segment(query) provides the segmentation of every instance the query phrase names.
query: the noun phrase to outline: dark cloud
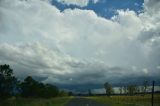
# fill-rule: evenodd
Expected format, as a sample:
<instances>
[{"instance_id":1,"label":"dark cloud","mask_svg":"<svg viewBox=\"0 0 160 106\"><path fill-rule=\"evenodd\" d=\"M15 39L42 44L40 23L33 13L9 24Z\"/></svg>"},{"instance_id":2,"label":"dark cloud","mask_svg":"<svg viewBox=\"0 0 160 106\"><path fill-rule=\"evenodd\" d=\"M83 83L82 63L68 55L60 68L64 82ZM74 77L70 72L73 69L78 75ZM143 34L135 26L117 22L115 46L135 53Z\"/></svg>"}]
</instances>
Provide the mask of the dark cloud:
<instances>
[{"instance_id":1,"label":"dark cloud","mask_svg":"<svg viewBox=\"0 0 160 106\"><path fill-rule=\"evenodd\" d=\"M159 28L158 26L156 29L151 29L147 31L142 31L142 33L140 33L139 40L143 41L141 42L146 42L150 40L154 41L156 39L160 37L160 33Z\"/></svg>"}]
</instances>

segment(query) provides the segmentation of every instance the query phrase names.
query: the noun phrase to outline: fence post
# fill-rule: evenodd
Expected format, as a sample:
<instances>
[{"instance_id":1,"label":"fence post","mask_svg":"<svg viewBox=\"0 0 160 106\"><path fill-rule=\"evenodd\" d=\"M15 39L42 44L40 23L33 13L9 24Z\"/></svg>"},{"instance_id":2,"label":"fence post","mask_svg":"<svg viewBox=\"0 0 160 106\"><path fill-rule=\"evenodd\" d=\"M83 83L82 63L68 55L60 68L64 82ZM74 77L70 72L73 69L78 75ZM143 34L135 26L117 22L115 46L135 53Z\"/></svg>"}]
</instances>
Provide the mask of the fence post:
<instances>
[{"instance_id":1,"label":"fence post","mask_svg":"<svg viewBox=\"0 0 160 106\"><path fill-rule=\"evenodd\" d=\"M153 81L152 84L152 105L150 106L153 106L154 100L154 87L155 81Z\"/></svg>"}]
</instances>

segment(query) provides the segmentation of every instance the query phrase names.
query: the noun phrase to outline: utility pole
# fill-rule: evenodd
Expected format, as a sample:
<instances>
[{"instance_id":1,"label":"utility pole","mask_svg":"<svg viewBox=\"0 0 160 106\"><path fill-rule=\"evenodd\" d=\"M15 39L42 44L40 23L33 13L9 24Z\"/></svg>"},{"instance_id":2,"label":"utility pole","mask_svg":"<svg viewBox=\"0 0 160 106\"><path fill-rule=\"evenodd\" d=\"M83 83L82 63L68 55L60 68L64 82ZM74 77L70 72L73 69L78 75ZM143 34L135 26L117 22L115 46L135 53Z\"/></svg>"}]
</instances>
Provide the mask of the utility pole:
<instances>
[{"instance_id":1,"label":"utility pole","mask_svg":"<svg viewBox=\"0 0 160 106\"><path fill-rule=\"evenodd\" d=\"M152 105L150 106L153 106L154 100L154 87L155 81L153 81L152 84Z\"/></svg>"}]
</instances>

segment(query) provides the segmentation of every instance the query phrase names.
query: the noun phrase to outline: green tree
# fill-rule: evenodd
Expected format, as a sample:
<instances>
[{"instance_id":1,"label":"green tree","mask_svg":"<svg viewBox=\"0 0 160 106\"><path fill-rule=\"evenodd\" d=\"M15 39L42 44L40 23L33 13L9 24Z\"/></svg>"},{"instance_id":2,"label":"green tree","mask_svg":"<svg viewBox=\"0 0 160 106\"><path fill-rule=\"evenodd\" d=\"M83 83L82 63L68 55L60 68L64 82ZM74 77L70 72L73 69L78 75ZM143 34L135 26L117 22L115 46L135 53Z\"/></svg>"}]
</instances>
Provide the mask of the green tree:
<instances>
[{"instance_id":1,"label":"green tree","mask_svg":"<svg viewBox=\"0 0 160 106\"><path fill-rule=\"evenodd\" d=\"M27 97L34 97L38 96L38 88L39 90L38 86L38 82L34 80L31 76L26 77L24 80L25 81L21 83L22 96Z\"/></svg>"},{"instance_id":2,"label":"green tree","mask_svg":"<svg viewBox=\"0 0 160 106\"><path fill-rule=\"evenodd\" d=\"M49 84L44 85L47 87L45 88L46 96L47 98L54 97L58 96L59 92L58 88L56 86Z\"/></svg>"},{"instance_id":3,"label":"green tree","mask_svg":"<svg viewBox=\"0 0 160 106\"><path fill-rule=\"evenodd\" d=\"M23 97L42 97L47 98L54 97L58 96L59 92L59 90L56 86L49 84L44 84L39 82L35 80L30 76L29 76L24 79L24 83L23 81L20 86L21 86L21 91L22 91L21 93Z\"/></svg>"},{"instance_id":4,"label":"green tree","mask_svg":"<svg viewBox=\"0 0 160 106\"><path fill-rule=\"evenodd\" d=\"M9 65L3 64L5 65L0 65L0 99L5 99L11 96L14 91L15 86L16 88L16 83L17 81L15 77L13 75L13 71L10 67Z\"/></svg>"},{"instance_id":5,"label":"green tree","mask_svg":"<svg viewBox=\"0 0 160 106\"><path fill-rule=\"evenodd\" d=\"M107 82L104 84L105 91L106 89L106 94L109 96L114 92L112 86L112 85Z\"/></svg>"}]
</instances>

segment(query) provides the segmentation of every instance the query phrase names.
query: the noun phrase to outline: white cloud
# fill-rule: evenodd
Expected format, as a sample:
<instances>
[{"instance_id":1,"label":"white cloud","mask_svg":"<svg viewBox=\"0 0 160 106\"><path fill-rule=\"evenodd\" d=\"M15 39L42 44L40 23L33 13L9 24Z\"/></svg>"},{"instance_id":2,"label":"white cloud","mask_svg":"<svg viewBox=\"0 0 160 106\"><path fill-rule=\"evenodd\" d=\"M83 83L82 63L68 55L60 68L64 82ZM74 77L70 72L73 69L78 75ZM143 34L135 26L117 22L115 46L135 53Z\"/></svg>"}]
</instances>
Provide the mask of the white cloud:
<instances>
[{"instance_id":1,"label":"white cloud","mask_svg":"<svg viewBox=\"0 0 160 106\"><path fill-rule=\"evenodd\" d=\"M92 10L68 9L62 12L48 2L33 0L24 1L20 0L6 0L0 2L0 63L10 63L15 69L17 75L20 76L29 74L41 76L45 76L47 78L43 82L68 83L70 84L75 83L79 84L86 83L102 83L107 80L116 81L126 76L143 76L145 71L145 76L151 76L160 74L156 69L160 62L159 55L160 48L159 27L160 29L159 19L160 13L154 10L158 7L148 7L151 1L146 1L144 5L146 9L144 12L138 15L134 11L128 10L117 10L117 14L111 20L100 17ZM142 69L145 67L147 71Z\"/></svg>"},{"instance_id":2,"label":"white cloud","mask_svg":"<svg viewBox=\"0 0 160 106\"><path fill-rule=\"evenodd\" d=\"M57 1L67 5L72 5L70 4L75 5L82 7L87 6L89 2L89 0L57 0Z\"/></svg>"},{"instance_id":3,"label":"white cloud","mask_svg":"<svg viewBox=\"0 0 160 106\"><path fill-rule=\"evenodd\" d=\"M135 6L139 6L139 4L138 3L134 3Z\"/></svg>"},{"instance_id":4,"label":"white cloud","mask_svg":"<svg viewBox=\"0 0 160 106\"><path fill-rule=\"evenodd\" d=\"M70 57L65 56L59 51L56 49L50 49L46 48L41 45L37 43L33 44L19 45L17 45L1 44L0 49L1 59L3 59L7 62L13 62L13 64L17 64L21 65L25 67L32 68L28 70L34 70L41 71L39 70L46 71L52 69L54 70L51 70L51 73L56 74L61 74L68 73L69 70L67 65L65 63L70 61L75 62L69 58Z\"/></svg>"},{"instance_id":5,"label":"white cloud","mask_svg":"<svg viewBox=\"0 0 160 106\"><path fill-rule=\"evenodd\" d=\"M99 2L99 0L93 0L94 5L95 4Z\"/></svg>"},{"instance_id":6,"label":"white cloud","mask_svg":"<svg viewBox=\"0 0 160 106\"><path fill-rule=\"evenodd\" d=\"M146 68L145 67L142 71L146 74L148 74L148 69Z\"/></svg>"}]
</instances>

